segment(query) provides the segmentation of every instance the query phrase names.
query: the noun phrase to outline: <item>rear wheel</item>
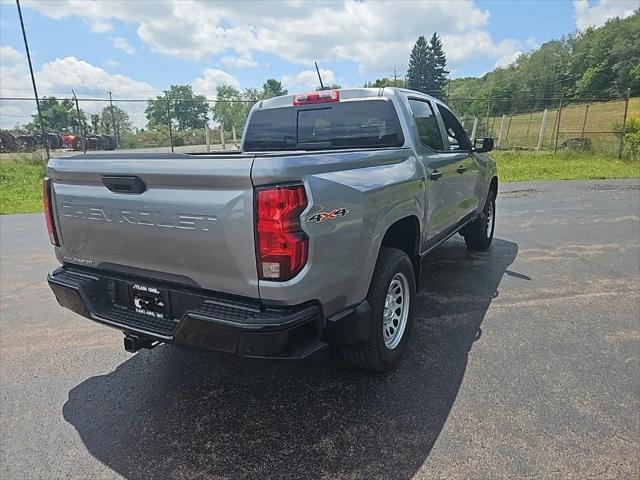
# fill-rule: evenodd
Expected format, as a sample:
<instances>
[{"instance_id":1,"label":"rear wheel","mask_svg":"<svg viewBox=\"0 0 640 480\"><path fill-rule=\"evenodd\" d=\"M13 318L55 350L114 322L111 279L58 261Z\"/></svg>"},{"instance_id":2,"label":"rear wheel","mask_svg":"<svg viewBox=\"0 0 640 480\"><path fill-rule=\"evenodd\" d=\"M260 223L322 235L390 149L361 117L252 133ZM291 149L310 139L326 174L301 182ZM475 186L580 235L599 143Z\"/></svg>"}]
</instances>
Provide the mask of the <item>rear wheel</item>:
<instances>
[{"instance_id":1,"label":"rear wheel","mask_svg":"<svg viewBox=\"0 0 640 480\"><path fill-rule=\"evenodd\" d=\"M416 287L413 267L406 253L398 249L383 247L380 251L367 297L371 310L369 324L368 341L356 347L346 347L342 349L343 356L347 361L355 366L369 371L382 372L389 370L398 362L406 348L413 320Z\"/></svg>"},{"instance_id":2,"label":"rear wheel","mask_svg":"<svg viewBox=\"0 0 640 480\"><path fill-rule=\"evenodd\" d=\"M465 239L465 243L470 250L475 250L482 251L487 250L490 246L493 238L495 226L495 191L489 190L483 211L478 218L466 226L461 232Z\"/></svg>"}]
</instances>

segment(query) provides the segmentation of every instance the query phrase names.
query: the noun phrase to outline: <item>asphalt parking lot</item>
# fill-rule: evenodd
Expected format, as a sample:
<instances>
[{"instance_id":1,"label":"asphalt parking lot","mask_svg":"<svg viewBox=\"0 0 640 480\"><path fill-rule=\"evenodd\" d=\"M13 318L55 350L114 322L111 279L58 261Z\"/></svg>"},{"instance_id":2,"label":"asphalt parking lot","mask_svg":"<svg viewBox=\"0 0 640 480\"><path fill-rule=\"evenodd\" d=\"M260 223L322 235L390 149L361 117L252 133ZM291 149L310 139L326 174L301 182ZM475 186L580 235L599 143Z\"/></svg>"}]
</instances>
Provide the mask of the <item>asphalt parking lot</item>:
<instances>
[{"instance_id":1,"label":"asphalt parking lot","mask_svg":"<svg viewBox=\"0 0 640 480\"><path fill-rule=\"evenodd\" d=\"M640 472L640 180L506 184L499 198L496 237L490 253L469 253L457 237L432 252L425 265L409 351L398 369L381 377L350 369L333 350L305 362L263 362L163 346L131 356L122 349L122 334L60 309L45 282L45 273L56 264L39 214L0 217L0 458L2 479L39 478L215 479L220 478L433 479L486 478L639 478Z\"/></svg>"}]
</instances>

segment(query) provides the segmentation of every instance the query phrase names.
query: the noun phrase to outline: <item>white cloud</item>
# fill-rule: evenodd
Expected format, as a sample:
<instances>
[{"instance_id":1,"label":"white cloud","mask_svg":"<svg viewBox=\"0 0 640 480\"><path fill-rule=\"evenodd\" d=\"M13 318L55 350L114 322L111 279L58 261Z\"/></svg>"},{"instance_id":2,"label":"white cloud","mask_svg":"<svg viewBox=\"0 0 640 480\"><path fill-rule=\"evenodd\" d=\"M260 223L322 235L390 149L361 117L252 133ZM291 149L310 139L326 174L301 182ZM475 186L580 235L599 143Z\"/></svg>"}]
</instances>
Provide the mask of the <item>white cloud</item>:
<instances>
[{"instance_id":1,"label":"white cloud","mask_svg":"<svg viewBox=\"0 0 640 480\"><path fill-rule=\"evenodd\" d=\"M113 98L117 100L146 99L156 95L156 89L146 82L140 82L120 74L111 74L103 69L73 57L57 58L47 63L39 70L35 72L36 80L40 96L55 96L59 98L70 98L73 90L79 98L105 98L104 102L81 102L81 108L88 113L95 113L108 104L108 91L113 92ZM11 66L0 64L0 97L32 97L31 83L25 59ZM35 108L33 101L13 101L10 103L4 102L0 111L0 127L10 128L17 124L28 123ZM144 110L146 106L145 102L125 102L115 103L125 109L136 126L141 127L146 124Z\"/></svg>"},{"instance_id":2,"label":"white cloud","mask_svg":"<svg viewBox=\"0 0 640 480\"><path fill-rule=\"evenodd\" d=\"M247 53L236 57L232 56L224 56L220 61L220 63L227 67L234 68L243 68L254 67L258 66L258 62L255 61L250 54Z\"/></svg>"},{"instance_id":3,"label":"white cloud","mask_svg":"<svg viewBox=\"0 0 640 480\"><path fill-rule=\"evenodd\" d=\"M313 3L297 1L264 2L259 0L210 2L195 0L166 0L157 2L113 0L108 2L82 3L80 8L77 0L69 0L52 3L24 0L24 4L54 18L76 15L93 22L117 19L137 26L138 37L156 52L198 62L219 54L225 55L225 66L252 66L252 52L272 54L289 61L311 67L314 61L349 60L356 62L361 73L388 73L395 67L406 69L409 50L418 36L437 31L442 37L451 65L454 69L467 59L480 56L499 61L518 51L513 40L495 42L487 29L489 14L477 6L473 0L415 2L407 0L364 1L356 0L317 0Z\"/></svg>"},{"instance_id":4,"label":"white cloud","mask_svg":"<svg viewBox=\"0 0 640 480\"><path fill-rule=\"evenodd\" d=\"M114 68L120 65L118 61L114 59L108 59L104 61L104 66L106 66L108 68Z\"/></svg>"},{"instance_id":5,"label":"white cloud","mask_svg":"<svg viewBox=\"0 0 640 480\"><path fill-rule=\"evenodd\" d=\"M114 30L114 27L112 23L108 21L103 21L97 20L90 24L90 31L94 33L106 33Z\"/></svg>"},{"instance_id":6,"label":"white cloud","mask_svg":"<svg viewBox=\"0 0 640 480\"><path fill-rule=\"evenodd\" d=\"M289 93L305 90L306 91L313 90L320 86L316 70L304 70L293 76L286 75L282 77L281 81L284 87L289 90ZM326 85L330 85L335 82L335 74L330 70L321 68L320 71L323 82Z\"/></svg>"},{"instance_id":7,"label":"white cloud","mask_svg":"<svg viewBox=\"0 0 640 480\"><path fill-rule=\"evenodd\" d=\"M225 84L240 88L240 85L237 79L223 70L207 68L202 72L202 76L193 81L193 88L195 93L204 95L210 98L214 98L216 94L216 90L218 86Z\"/></svg>"},{"instance_id":8,"label":"white cloud","mask_svg":"<svg viewBox=\"0 0 640 480\"><path fill-rule=\"evenodd\" d=\"M23 55L11 46L0 46L0 59L3 64L8 63L14 64L23 61Z\"/></svg>"},{"instance_id":9,"label":"white cloud","mask_svg":"<svg viewBox=\"0 0 640 480\"><path fill-rule=\"evenodd\" d=\"M134 47L130 45L126 39L122 37L108 37L109 40L115 48L119 49L130 55L134 55L135 51Z\"/></svg>"},{"instance_id":10,"label":"white cloud","mask_svg":"<svg viewBox=\"0 0 640 480\"><path fill-rule=\"evenodd\" d=\"M576 21L576 26L580 31L592 26L597 27L602 25L609 19L616 17L624 18L630 16L640 5L638 0L599 0L595 5L590 5L589 0L574 0L574 6Z\"/></svg>"}]
</instances>

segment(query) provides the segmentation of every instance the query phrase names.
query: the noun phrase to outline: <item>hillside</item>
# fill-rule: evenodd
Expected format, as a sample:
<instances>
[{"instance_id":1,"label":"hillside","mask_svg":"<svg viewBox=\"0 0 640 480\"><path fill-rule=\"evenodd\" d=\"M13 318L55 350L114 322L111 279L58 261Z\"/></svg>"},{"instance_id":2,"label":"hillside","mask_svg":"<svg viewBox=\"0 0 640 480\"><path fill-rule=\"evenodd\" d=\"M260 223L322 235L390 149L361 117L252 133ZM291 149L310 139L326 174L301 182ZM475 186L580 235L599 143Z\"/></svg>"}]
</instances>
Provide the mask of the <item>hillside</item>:
<instances>
[{"instance_id":1,"label":"hillside","mask_svg":"<svg viewBox=\"0 0 640 480\"><path fill-rule=\"evenodd\" d=\"M546 107L556 107L560 96L573 100L601 100L624 96L629 88L632 96L640 96L640 8L633 15L625 19L612 19L600 28L592 28L543 44L537 49L522 55L510 66L496 69L479 78L468 77L452 80L448 92L449 99L477 99L458 103L459 113L471 115L486 115L487 98L492 97L491 114L542 110Z\"/></svg>"}]
</instances>

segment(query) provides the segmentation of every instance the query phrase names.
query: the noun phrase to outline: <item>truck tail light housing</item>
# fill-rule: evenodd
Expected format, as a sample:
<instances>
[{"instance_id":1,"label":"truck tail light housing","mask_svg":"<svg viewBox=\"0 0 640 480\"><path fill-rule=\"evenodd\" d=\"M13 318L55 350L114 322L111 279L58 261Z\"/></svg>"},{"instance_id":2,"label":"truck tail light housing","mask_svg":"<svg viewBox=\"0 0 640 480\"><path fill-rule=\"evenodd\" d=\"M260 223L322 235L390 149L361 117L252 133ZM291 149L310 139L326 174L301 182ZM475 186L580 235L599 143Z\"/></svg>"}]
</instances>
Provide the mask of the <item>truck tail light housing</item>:
<instances>
[{"instance_id":1,"label":"truck tail light housing","mask_svg":"<svg viewBox=\"0 0 640 480\"><path fill-rule=\"evenodd\" d=\"M333 90L329 91L324 91L312 92L303 94L295 95L293 99L293 106L302 105L324 103L338 102L340 97L339 90Z\"/></svg>"},{"instance_id":2,"label":"truck tail light housing","mask_svg":"<svg viewBox=\"0 0 640 480\"><path fill-rule=\"evenodd\" d=\"M57 233L53 214L51 188L52 182L47 176L43 181L43 195L44 211L49 238L52 245L56 246L60 246Z\"/></svg>"},{"instance_id":3,"label":"truck tail light housing","mask_svg":"<svg viewBox=\"0 0 640 480\"><path fill-rule=\"evenodd\" d=\"M308 250L308 238L301 228L300 215L307 205L305 190L303 185L284 185L278 186L261 187L256 189L256 212L257 252L258 274L260 279L275 281L284 281L292 278L300 272L307 262Z\"/></svg>"}]
</instances>

